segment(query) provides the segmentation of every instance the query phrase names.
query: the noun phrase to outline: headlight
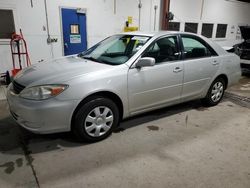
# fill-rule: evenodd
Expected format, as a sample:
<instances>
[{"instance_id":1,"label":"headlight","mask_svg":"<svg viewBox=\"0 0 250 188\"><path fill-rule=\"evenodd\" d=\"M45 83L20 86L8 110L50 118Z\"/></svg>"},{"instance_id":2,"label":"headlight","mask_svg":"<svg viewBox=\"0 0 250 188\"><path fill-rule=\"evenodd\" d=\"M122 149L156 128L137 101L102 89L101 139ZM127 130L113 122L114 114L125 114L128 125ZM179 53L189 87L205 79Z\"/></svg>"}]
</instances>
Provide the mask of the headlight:
<instances>
[{"instance_id":1,"label":"headlight","mask_svg":"<svg viewBox=\"0 0 250 188\"><path fill-rule=\"evenodd\" d=\"M50 98L56 96L65 90L69 86L65 85L44 85L42 86L36 86L24 89L20 94L19 96L26 99L35 100L42 100Z\"/></svg>"}]
</instances>

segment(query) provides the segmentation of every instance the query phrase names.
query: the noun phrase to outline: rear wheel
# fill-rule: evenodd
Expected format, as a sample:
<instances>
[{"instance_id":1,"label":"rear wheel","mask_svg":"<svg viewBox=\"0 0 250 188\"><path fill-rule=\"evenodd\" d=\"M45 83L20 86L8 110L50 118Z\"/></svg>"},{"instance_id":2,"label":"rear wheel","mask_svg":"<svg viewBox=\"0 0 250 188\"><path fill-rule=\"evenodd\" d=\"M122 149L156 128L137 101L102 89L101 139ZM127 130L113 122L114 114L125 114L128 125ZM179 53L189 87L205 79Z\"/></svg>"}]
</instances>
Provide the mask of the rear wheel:
<instances>
[{"instance_id":1,"label":"rear wheel","mask_svg":"<svg viewBox=\"0 0 250 188\"><path fill-rule=\"evenodd\" d=\"M112 132L114 128L118 125L119 121L119 111L117 105L111 100L107 98L101 97L95 97L92 99L88 101L90 102L85 103L77 112L75 116L73 127L73 132L80 141L95 142L102 140L108 137Z\"/></svg>"},{"instance_id":2,"label":"rear wheel","mask_svg":"<svg viewBox=\"0 0 250 188\"><path fill-rule=\"evenodd\" d=\"M221 100L223 97L225 89L226 85L225 87L225 82L223 78L217 78L211 85L205 98L203 99L202 100L203 104L205 104L207 106L214 106L218 104Z\"/></svg>"}]
</instances>

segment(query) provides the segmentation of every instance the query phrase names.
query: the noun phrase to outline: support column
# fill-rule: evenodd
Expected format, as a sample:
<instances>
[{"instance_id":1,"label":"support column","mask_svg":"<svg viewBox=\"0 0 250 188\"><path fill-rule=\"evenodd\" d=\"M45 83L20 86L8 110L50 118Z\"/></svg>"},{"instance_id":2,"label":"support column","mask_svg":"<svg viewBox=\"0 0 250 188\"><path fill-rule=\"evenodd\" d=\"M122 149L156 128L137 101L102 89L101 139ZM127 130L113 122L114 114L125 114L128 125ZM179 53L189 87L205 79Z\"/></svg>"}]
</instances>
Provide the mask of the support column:
<instances>
[{"instance_id":1,"label":"support column","mask_svg":"<svg viewBox=\"0 0 250 188\"><path fill-rule=\"evenodd\" d=\"M169 19L168 21L168 16L170 5L170 0L162 0L161 5L162 3L162 8L161 19L162 25L161 23L161 28L162 30L166 30L168 29Z\"/></svg>"}]
</instances>

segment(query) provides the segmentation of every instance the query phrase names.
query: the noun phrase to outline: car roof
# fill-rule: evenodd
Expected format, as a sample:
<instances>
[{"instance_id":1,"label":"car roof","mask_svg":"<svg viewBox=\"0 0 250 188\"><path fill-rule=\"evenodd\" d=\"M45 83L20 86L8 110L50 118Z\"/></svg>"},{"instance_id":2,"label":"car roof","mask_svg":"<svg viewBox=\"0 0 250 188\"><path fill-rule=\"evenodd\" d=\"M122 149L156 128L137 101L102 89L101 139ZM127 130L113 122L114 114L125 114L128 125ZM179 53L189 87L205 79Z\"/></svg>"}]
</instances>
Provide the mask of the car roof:
<instances>
[{"instance_id":1,"label":"car roof","mask_svg":"<svg viewBox=\"0 0 250 188\"><path fill-rule=\"evenodd\" d=\"M196 34L188 32L174 31L167 31L149 32L136 31L134 32L125 32L120 34L125 35L132 35L145 36L149 37L156 38L166 35L174 35L183 34L193 36L197 36L197 37L202 39L212 47L217 53L219 55L227 54L227 52L220 46L216 43L212 41L212 40L205 37L201 35Z\"/></svg>"},{"instance_id":2,"label":"car roof","mask_svg":"<svg viewBox=\"0 0 250 188\"><path fill-rule=\"evenodd\" d=\"M187 32L173 31L159 31L155 32L157 31L145 32L139 31L136 31L132 32L125 32L120 34L133 35L147 36L152 37L158 37L166 35L177 34L187 34L196 36L200 36L199 35L192 33Z\"/></svg>"}]
</instances>

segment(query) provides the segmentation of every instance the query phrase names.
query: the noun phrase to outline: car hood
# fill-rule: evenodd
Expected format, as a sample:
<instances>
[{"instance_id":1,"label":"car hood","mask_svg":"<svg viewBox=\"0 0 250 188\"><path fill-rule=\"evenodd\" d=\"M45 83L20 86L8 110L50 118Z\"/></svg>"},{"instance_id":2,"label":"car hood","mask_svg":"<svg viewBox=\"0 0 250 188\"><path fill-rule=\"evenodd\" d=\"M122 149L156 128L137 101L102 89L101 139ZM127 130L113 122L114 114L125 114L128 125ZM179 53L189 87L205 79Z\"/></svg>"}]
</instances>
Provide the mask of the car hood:
<instances>
[{"instance_id":1,"label":"car hood","mask_svg":"<svg viewBox=\"0 0 250 188\"><path fill-rule=\"evenodd\" d=\"M22 70L22 71L18 73L14 79L17 82L22 85L26 86L31 85L31 86L35 85L48 84L60 84L79 76L93 72L102 71L106 70L104 69L109 69L113 67L112 65L103 64L96 62L88 60L75 56L67 56L69 57L65 57L48 62L38 63L31 66Z\"/></svg>"},{"instance_id":2,"label":"car hood","mask_svg":"<svg viewBox=\"0 0 250 188\"><path fill-rule=\"evenodd\" d=\"M240 26L241 34L244 40L249 40L250 38L250 26Z\"/></svg>"}]
</instances>

